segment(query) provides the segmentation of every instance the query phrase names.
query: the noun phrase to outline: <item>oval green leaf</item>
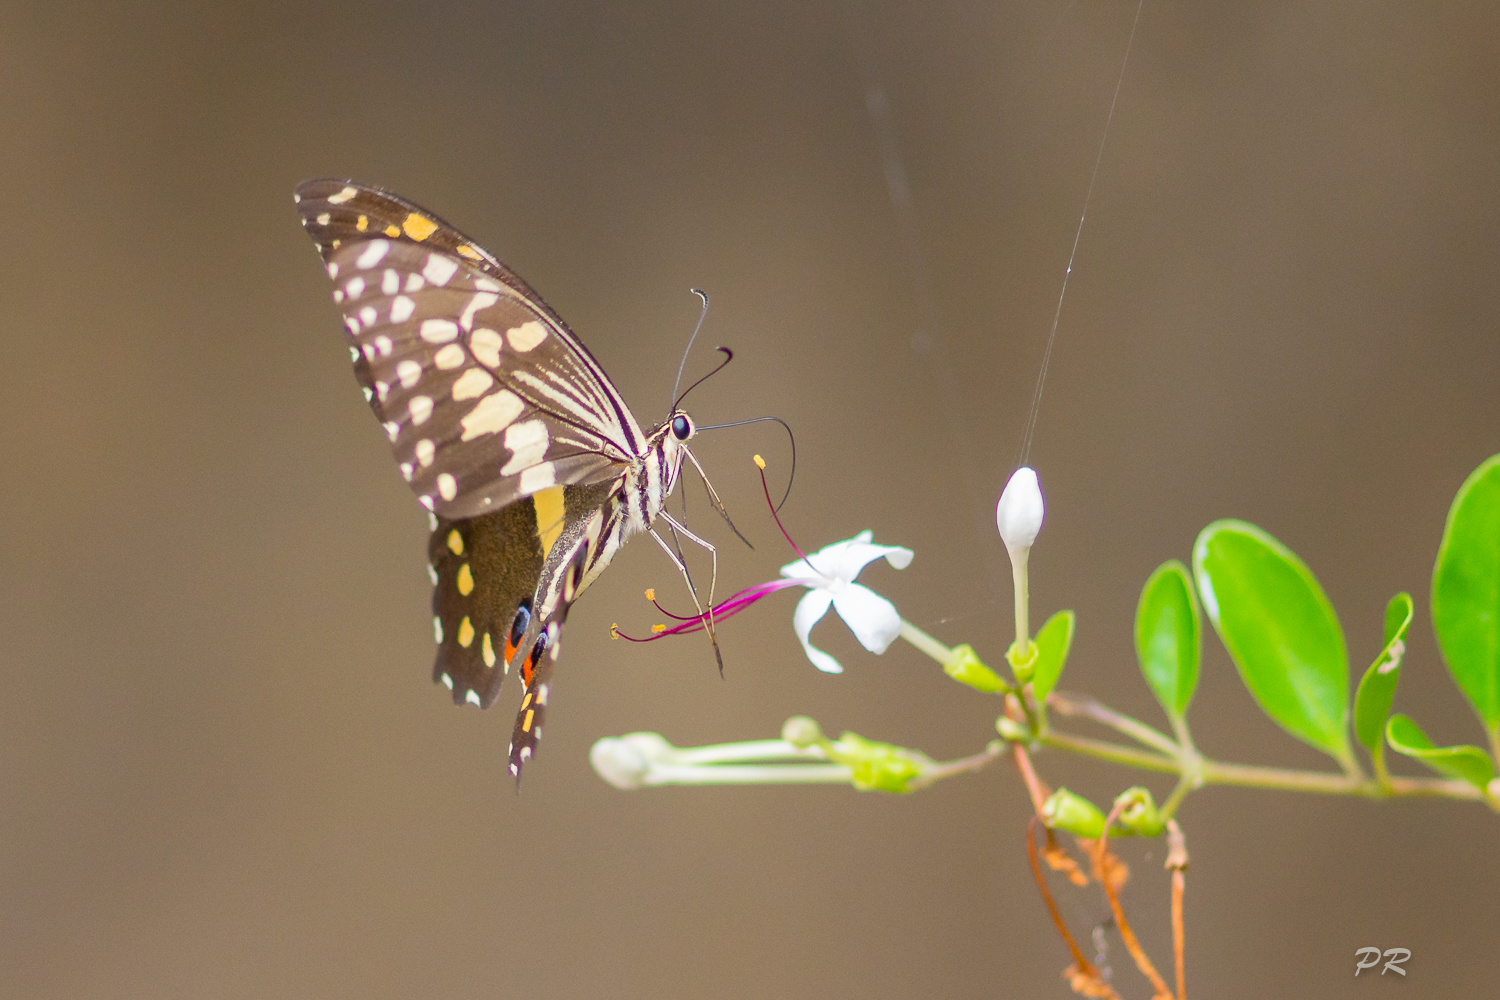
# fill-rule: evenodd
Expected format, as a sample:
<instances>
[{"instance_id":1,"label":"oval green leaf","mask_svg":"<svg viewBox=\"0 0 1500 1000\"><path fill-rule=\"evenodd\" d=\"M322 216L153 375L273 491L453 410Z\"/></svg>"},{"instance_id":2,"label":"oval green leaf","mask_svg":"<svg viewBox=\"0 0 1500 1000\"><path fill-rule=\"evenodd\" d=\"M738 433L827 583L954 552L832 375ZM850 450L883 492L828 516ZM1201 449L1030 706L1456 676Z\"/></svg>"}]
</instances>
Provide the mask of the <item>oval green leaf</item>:
<instances>
[{"instance_id":1,"label":"oval green leaf","mask_svg":"<svg viewBox=\"0 0 1500 1000\"><path fill-rule=\"evenodd\" d=\"M1203 529L1194 546L1193 569L1203 607L1259 706L1287 731L1340 760L1346 767L1354 767L1348 736L1349 692L1347 653L1341 628L1326 595L1306 565L1286 547L1256 526L1238 520L1220 520Z\"/></svg>"},{"instance_id":2,"label":"oval green leaf","mask_svg":"<svg viewBox=\"0 0 1500 1000\"><path fill-rule=\"evenodd\" d=\"M1481 464L1462 485L1449 512L1433 574L1431 606L1435 631L1452 677L1491 733L1500 727L1500 454Z\"/></svg>"},{"instance_id":3,"label":"oval green leaf","mask_svg":"<svg viewBox=\"0 0 1500 1000\"><path fill-rule=\"evenodd\" d=\"M1156 569L1148 579L1139 599L1135 624L1135 644L1141 670L1150 689L1169 717L1179 718L1185 713L1197 684L1201 654L1201 618L1197 601L1187 569L1179 560L1169 560Z\"/></svg>"},{"instance_id":4,"label":"oval green leaf","mask_svg":"<svg viewBox=\"0 0 1500 1000\"><path fill-rule=\"evenodd\" d=\"M1356 737L1370 752L1373 758L1379 758L1383 752L1383 735L1399 677L1401 660L1405 650L1405 641L1414 613L1414 606L1410 595L1404 592L1392 598L1387 607L1385 618L1385 646L1365 673L1357 689L1354 706L1354 725Z\"/></svg>"},{"instance_id":5,"label":"oval green leaf","mask_svg":"<svg viewBox=\"0 0 1500 1000\"><path fill-rule=\"evenodd\" d=\"M1057 682L1063 669L1070 648L1076 614L1069 609L1052 614L1033 640L1038 650L1033 663L1032 683L1034 695L1039 703L1044 701Z\"/></svg>"},{"instance_id":6,"label":"oval green leaf","mask_svg":"<svg viewBox=\"0 0 1500 1000\"><path fill-rule=\"evenodd\" d=\"M1401 753L1419 760L1439 773L1467 781L1483 790L1495 776L1494 764L1488 754L1478 747L1463 745L1437 748L1415 722L1405 715L1398 714L1391 717L1387 725L1386 736L1392 748Z\"/></svg>"}]
</instances>

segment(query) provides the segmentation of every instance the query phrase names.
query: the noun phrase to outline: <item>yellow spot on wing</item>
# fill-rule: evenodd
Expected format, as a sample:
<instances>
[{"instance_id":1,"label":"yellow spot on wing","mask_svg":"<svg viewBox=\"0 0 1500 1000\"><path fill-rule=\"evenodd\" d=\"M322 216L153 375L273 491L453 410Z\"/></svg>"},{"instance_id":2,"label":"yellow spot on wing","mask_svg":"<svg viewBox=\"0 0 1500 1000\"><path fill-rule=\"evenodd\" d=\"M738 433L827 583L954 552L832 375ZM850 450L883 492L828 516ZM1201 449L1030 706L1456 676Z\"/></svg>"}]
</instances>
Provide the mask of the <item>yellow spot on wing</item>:
<instances>
[{"instance_id":1,"label":"yellow spot on wing","mask_svg":"<svg viewBox=\"0 0 1500 1000\"><path fill-rule=\"evenodd\" d=\"M525 717L522 727L522 731L526 733L530 733L534 714L534 710L528 710Z\"/></svg>"},{"instance_id":2,"label":"yellow spot on wing","mask_svg":"<svg viewBox=\"0 0 1500 1000\"><path fill-rule=\"evenodd\" d=\"M469 617L465 616L460 625L458 640L461 646L465 648L469 647L472 643L475 637L475 630Z\"/></svg>"},{"instance_id":3,"label":"yellow spot on wing","mask_svg":"<svg viewBox=\"0 0 1500 1000\"><path fill-rule=\"evenodd\" d=\"M384 231L388 237L396 237L401 234L401 230L393 224L388 225Z\"/></svg>"},{"instance_id":4,"label":"yellow spot on wing","mask_svg":"<svg viewBox=\"0 0 1500 1000\"><path fill-rule=\"evenodd\" d=\"M533 494L535 505L538 532L545 558L562 533L564 518L564 486L554 486Z\"/></svg>"},{"instance_id":5,"label":"yellow spot on wing","mask_svg":"<svg viewBox=\"0 0 1500 1000\"><path fill-rule=\"evenodd\" d=\"M368 217L365 215L359 215L356 225L357 230L364 233L368 227Z\"/></svg>"},{"instance_id":6,"label":"yellow spot on wing","mask_svg":"<svg viewBox=\"0 0 1500 1000\"><path fill-rule=\"evenodd\" d=\"M487 668L493 668L496 662L496 657L490 632L484 634L482 645L482 655Z\"/></svg>"},{"instance_id":7,"label":"yellow spot on wing","mask_svg":"<svg viewBox=\"0 0 1500 1000\"><path fill-rule=\"evenodd\" d=\"M468 596L474 590L474 581L469 563L464 563L460 568L457 577L457 587L461 595ZM486 635L486 640L488 643L488 635Z\"/></svg>"},{"instance_id":8,"label":"yellow spot on wing","mask_svg":"<svg viewBox=\"0 0 1500 1000\"><path fill-rule=\"evenodd\" d=\"M456 555L462 555L464 549L463 542L460 532L456 529L451 530L447 540L447 544L451 551Z\"/></svg>"},{"instance_id":9,"label":"yellow spot on wing","mask_svg":"<svg viewBox=\"0 0 1500 1000\"><path fill-rule=\"evenodd\" d=\"M481 254L471 246L466 244L462 244L457 247L457 252L461 255L467 258L477 260L481 259Z\"/></svg>"},{"instance_id":10,"label":"yellow spot on wing","mask_svg":"<svg viewBox=\"0 0 1500 1000\"><path fill-rule=\"evenodd\" d=\"M402 228L408 237L419 242L423 241L439 228L433 221L417 213L410 213L402 223Z\"/></svg>"}]
</instances>

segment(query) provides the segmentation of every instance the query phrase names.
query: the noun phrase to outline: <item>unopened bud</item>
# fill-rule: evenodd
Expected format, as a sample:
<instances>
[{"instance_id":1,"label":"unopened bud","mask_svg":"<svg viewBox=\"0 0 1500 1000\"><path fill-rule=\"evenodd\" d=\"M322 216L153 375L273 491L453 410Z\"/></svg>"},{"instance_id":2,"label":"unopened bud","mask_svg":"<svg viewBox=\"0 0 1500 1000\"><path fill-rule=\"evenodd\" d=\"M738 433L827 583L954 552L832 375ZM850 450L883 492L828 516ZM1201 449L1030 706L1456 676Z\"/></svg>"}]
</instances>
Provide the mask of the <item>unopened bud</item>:
<instances>
[{"instance_id":1,"label":"unopened bud","mask_svg":"<svg viewBox=\"0 0 1500 1000\"><path fill-rule=\"evenodd\" d=\"M1003 491L997 506L997 526L1007 549L1013 554L1030 548L1039 532L1044 516L1044 505L1036 473L1029 467L1022 467L1013 474Z\"/></svg>"}]
</instances>

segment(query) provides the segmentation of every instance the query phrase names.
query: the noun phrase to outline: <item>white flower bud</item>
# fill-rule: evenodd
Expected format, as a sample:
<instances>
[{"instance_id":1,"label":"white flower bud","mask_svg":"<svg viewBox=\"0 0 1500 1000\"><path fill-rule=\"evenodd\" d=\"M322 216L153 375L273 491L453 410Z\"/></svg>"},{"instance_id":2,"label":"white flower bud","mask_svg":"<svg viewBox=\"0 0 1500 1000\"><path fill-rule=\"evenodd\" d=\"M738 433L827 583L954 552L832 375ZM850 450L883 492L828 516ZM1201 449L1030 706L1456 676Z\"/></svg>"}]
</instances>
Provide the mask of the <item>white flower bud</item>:
<instances>
[{"instance_id":1,"label":"white flower bud","mask_svg":"<svg viewBox=\"0 0 1500 1000\"><path fill-rule=\"evenodd\" d=\"M659 757L663 748L671 749L661 737L650 733L634 733L621 738L604 738L595 743L590 752L590 760L597 773L615 787L626 790L638 789L644 785L655 759Z\"/></svg>"},{"instance_id":2,"label":"white flower bud","mask_svg":"<svg viewBox=\"0 0 1500 1000\"><path fill-rule=\"evenodd\" d=\"M1023 466L1015 472L1004 489L997 505L997 526L1008 551L1013 554L1030 549L1044 520L1044 505L1035 470Z\"/></svg>"}]
</instances>

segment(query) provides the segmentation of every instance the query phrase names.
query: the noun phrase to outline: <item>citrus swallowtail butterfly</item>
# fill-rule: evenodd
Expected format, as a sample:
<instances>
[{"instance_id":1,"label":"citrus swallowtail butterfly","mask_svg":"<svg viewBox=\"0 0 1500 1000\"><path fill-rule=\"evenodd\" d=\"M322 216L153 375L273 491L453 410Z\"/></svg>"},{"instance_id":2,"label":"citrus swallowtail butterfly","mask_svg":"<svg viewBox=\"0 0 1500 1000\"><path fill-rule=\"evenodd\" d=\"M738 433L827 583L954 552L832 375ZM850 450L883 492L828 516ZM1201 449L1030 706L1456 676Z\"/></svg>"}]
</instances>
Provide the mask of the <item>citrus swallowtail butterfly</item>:
<instances>
[{"instance_id":1,"label":"citrus swallowtail butterfly","mask_svg":"<svg viewBox=\"0 0 1500 1000\"><path fill-rule=\"evenodd\" d=\"M679 408L654 430L644 431L593 355L529 286L497 259L432 213L388 192L344 180L316 179L296 188L296 205L334 283L333 299L343 311L356 378L389 439L400 471L431 516L429 553L437 650L433 679L451 688L455 703L489 707L511 667L518 666L525 690L512 735L508 767L517 778L539 742L562 625L570 608L632 534L649 529L676 485L695 423Z\"/></svg>"}]
</instances>

